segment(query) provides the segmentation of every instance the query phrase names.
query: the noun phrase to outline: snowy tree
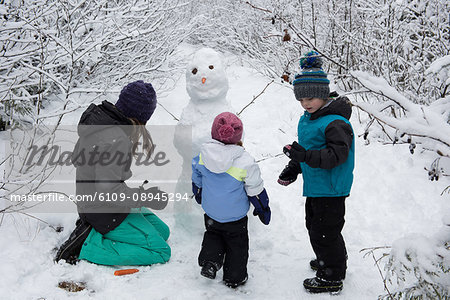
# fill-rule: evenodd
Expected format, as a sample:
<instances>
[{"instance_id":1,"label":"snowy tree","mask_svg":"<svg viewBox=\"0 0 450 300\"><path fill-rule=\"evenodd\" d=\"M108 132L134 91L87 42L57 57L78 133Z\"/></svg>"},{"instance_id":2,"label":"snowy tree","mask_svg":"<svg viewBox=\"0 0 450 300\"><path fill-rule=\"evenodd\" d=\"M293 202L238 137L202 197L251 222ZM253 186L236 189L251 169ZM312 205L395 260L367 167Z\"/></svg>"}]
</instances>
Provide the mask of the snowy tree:
<instances>
[{"instance_id":1,"label":"snowy tree","mask_svg":"<svg viewBox=\"0 0 450 300\"><path fill-rule=\"evenodd\" d=\"M446 11L448 11L449 5L447 1L381 1L373 3L358 3L357 8L359 12L356 16L357 31L349 33L348 38L352 38L353 57L357 58L348 68L353 69L358 69L370 72L387 80L389 84L396 87L399 91L404 93L417 103L428 103L438 98L438 92L427 84L427 77L425 72L431 62L443 56L448 54L448 23Z\"/></svg>"},{"instance_id":2,"label":"snowy tree","mask_svg":"<svg viewBox=\"0 0 450 300\"><path fill-rule=\"evenodd\" d=\"M178 1L159 1L152 3L145 1L55 1L51 0L33 1L11 1L1 7L1 25L0 33L2 44L0 51L0 93L2 116L10 122L17 121L34 124L47 116L41 116L41 108L45 101L58 100L63 102L61 114L80 107L76 100L77 95L89 93L103 93L133 80L144 78L163 86L177 68L177 64L170 58L176 48L190 33L195 23L189 23L184 12L185 4Z\"/></svg>"},{"instance_id":3,"label":"snowy tree","mask_svg":"<svg viewBox=\"0 0 450 300\"><path fill-rule=\"evenodd\" d=\"M57 143L54 135L64 115L90 104L77 102L80 97L88 95L92 102L105 93L116 92L127 82L139 79L150 81L160 90L170 87L170 81L182 65L171 57L176 48L192 31L196 23L187 21L186 4L180 1L159 1L152 3L145 1L64 1L42 0L32 1L3 1L0 7L0 100L0 130L5 129L5 123L9 123L15 131L10 133L9 156L0 163L7 168L0 187L6 200L12 194L44 193L46 181L58 165L49 163L49 156L43 161L26 165L30 147L39 143L39 147L50 149ZM51 117L56 118L52 126L42 125ZM42 108L50 103L52 108L43 112ZM16 210L13 204L9 209Z\"/></svg>"},{"instance_id":4,"label":"snowy tree","mask_svg":"<svg viewBox=\"0 0 450 300\"><path fill-rule=\"evenodd\" d=\"M193 41L244 54L259 71L275 79L285 74L298 72L298 58L306 51L312 49L317 51L329 61L327 69L342 89L348 91L352 89L351 79L348 75L348 70L362 70L384 78L393 86L417 103L428 103L442 96L442 90L430 83L426 71L431 62L448 54L449 48L448 1L441 0L429 1L422 0L386 1L335 0L331 1L284 1L262 0L242 1L214 1L203 4L193 4L191 10L201 20L214 20L214 22L204 22L202 27L193 36Z\"/></svg>"}]
</instances>

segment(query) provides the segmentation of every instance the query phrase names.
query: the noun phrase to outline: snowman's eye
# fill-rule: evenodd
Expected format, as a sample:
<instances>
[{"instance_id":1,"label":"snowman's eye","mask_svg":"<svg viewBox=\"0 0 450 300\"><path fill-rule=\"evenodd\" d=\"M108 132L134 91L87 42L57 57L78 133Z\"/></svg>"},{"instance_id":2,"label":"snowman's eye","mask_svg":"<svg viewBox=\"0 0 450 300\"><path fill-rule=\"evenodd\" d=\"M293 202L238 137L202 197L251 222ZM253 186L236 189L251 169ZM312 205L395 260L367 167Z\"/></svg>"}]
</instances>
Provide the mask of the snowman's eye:
<instances>
[{"instance_id":1,"label":"snowman's eye","mask_svg":"<svg viewBox=\"0 0 450 300\"><path fill-rule=\"evenodd\" d=\"M211 65L210 64L209 69L213 70L211 69L214 69L214 67L215 66Z\"/></svg>"},{"instance_id":2,"label":"snowman's eye","mask_svg":"<svg viewBox=\"0 0 450 300\"><path fill-rule=\"evenodd\" d=\"M195 75L197 72L198 71L197 68L194 68L192 71L193 74Z\"/></svg>"}]
</instances>

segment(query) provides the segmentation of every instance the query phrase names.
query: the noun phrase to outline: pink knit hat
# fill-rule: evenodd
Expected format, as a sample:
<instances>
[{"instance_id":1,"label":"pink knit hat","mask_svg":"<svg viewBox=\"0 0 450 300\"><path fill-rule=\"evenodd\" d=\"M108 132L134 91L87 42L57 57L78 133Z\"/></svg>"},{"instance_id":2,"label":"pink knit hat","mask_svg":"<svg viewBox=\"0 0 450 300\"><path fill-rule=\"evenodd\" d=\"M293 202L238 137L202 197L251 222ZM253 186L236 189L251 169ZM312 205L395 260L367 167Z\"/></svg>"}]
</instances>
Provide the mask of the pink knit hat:
<instances>
[{"instance_id":1,"label":"pink knit hat","mask_svg":"<svg viewBox=\"0 0 450 300\"><path fill-rule=\"evenodd\" d=\"M241 141L243 130L243 125L241 121L235 114L228 112L224 112L215 117L211 130L211 135L213 139L217 140L226 144L235 144Z\"/></svg>"}]
</instances>

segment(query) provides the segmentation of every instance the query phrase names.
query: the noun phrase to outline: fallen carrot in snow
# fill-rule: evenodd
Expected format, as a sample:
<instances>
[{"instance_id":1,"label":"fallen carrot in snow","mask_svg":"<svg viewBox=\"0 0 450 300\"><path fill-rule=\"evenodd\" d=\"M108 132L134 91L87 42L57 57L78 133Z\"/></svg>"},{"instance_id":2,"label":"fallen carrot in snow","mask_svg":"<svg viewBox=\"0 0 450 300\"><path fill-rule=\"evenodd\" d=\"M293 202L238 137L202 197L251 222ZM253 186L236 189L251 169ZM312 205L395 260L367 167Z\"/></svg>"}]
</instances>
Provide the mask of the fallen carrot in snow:
<instances>
[{"instance_id":1,"label":"fallen carrot in snow","mask_svg":"<svg viewBox=\"0 0 450 300\"><path fill-rule=\"evenodd\" d=\"M137 269L121 269L123 270L118 270L114 272L115 277L116 276L119 276L131 274L138 272L140 271Z\"/></svg>"}]
</instances>

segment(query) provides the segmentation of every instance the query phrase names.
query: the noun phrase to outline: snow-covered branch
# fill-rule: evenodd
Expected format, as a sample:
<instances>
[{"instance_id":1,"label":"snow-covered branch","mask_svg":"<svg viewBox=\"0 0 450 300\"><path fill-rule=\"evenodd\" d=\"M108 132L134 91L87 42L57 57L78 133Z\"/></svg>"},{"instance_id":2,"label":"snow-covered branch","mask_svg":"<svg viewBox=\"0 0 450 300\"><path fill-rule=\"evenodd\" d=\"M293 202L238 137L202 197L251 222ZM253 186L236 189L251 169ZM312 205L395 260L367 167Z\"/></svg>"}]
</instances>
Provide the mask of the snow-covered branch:
<instances>
[{"instance_id":1,"label":"snow-covered branch","mask_svg":"<svg viewBox=\"0 0 450 300\"><path fill-rule=\"evenodd\" d=\"M379 121L397 130L401 136L403 134L437 142L436 149L443 155L450 156L450 126L448 122L448 111L444 111L440 110L438 105L432 105L418 104L407 98L390 85L382 78L376 77L361 71L354 71L350 73L367 91L380 96L387 102L382 105L373 104L366 102L354 102L353 105L366 112ZM404 116L393 116L385 112L385 107L391 105L402 109ZM450 103L450 97L443 99L437 100L437 103L441 102Z\"/></svg>"},{"instance_id":2,"label":"snow-covered branch","mask_svg":"<svg viewBox=\"0 0 450 300\"><path fill-rule=\"evenodd\" d=\"M5 8L0 11L0 39L3 45L0 51L0 98L3 104L0 110L0 118L11 123L18 122L34 123L44 118L39 117L41 104L56 95L63 100L62 106L72 111L70 104L74 94L79 94L83 91L116 89L130 81L140 79L150 81L158 88L159 81L164 82L178 71L182 65L171 57L180 43L190 35L197 22L188 21L187 2L162 0L150 4L146 1L122 1L116 2L87 0L69 1L41 1L24 1L23 5L5 4Z\"/></svg>"}]
</instances>

